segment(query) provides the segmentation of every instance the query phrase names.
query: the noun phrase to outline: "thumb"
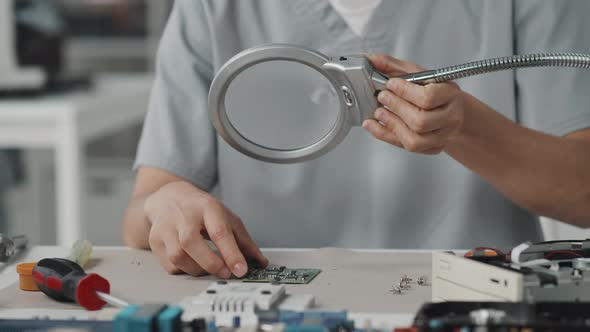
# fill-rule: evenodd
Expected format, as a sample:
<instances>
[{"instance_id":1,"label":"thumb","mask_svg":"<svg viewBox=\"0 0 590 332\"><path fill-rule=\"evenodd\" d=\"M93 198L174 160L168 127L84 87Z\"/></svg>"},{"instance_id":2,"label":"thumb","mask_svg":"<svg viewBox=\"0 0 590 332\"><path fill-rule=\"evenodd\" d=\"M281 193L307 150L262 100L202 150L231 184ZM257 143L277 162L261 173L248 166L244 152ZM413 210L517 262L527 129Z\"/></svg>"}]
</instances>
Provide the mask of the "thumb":
<instances>
[{"instance_id":1,"label":"thumb","mask_svg":"<svg viewBox=\"0 0 590 332\"><path fill-rule=\"evenodd\" d=\"M379 54L375 55L367 55L368 60L369 60L375 69L391 77L399 76L405 74L413 72L418 72L424 70L423 68L413 63L405 61L398 59L386 54Z\"/></svg>"}]
</instances>

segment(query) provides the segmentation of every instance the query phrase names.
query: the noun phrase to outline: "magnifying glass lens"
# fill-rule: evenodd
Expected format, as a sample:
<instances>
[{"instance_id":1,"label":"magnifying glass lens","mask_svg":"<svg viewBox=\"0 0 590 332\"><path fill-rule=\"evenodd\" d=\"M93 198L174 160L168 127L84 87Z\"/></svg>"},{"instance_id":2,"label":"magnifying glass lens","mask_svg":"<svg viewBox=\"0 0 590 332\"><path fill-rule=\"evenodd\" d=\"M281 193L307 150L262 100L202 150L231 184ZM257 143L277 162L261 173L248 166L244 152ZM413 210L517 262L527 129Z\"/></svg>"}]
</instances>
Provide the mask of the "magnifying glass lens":
<instances>
[{"instance_id":1,"label":"magnifying glass lens","mask_svg":"<svg viewBox=\"0 0 590 332\"><path fill-rule=\"evenodd\" d=\"M276 60L259 63L246 69L238 74L231 82L226 92L225 99L225 109L230 123L241 136L254 143L267 148L281 150L291 150L307 147L318 141L332 129L337 121L340 111L340 105L338 96L331 82L322 74L309 66L293 61Z\"/></svg>"}]
</instances>

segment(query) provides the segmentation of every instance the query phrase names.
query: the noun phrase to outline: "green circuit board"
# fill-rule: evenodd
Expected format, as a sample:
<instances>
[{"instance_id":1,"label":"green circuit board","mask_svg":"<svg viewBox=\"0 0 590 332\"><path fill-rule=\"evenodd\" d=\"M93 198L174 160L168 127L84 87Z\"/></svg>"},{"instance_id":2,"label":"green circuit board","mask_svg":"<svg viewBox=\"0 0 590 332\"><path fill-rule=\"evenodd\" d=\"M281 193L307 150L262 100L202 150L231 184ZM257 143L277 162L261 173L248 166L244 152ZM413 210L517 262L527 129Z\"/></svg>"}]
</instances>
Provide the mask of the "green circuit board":
<instances>
[{"instance_id":1,"label":"green circuit board","mask_svg":"<svg viewBox=\"0 0 590 332\"><path fill-rule=\"evenodd\" d=\"M254 267L250 268L248 272L241 280L245 282L275 282L285 284L306 284L312 281L321 271L320 269L296 268L288 268L284 266L272 267L262 268Z\"/></svg>"}]
</instances>

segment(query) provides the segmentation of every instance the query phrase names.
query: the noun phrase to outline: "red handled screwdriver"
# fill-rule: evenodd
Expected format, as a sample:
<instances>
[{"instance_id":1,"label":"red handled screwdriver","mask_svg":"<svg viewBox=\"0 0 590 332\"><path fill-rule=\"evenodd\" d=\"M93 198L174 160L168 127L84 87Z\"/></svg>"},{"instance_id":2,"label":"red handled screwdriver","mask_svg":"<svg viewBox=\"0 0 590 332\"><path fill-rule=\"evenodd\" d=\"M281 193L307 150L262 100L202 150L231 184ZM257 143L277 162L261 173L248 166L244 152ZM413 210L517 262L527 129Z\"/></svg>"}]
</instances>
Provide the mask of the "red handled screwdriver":
<instances>
[{"instance_id":1,"label":"red handled screwdriver","mask_svg":"<svg viewBox=\"0 0 590 332\"><path fill-rule=\"evenodd\" d=\"M107 303L114 306L123 307L129 304L122 300L109 295L110 291L110 284L106 279L99 275L94 273L86 274L81 266L74 262L66 259L58 258L47 258L39 261L33 269L32 276L39 289L48 296L58 301L67 302L74 302L88 310L97 310L103 307Z\"/></svg>"}]
</instances>

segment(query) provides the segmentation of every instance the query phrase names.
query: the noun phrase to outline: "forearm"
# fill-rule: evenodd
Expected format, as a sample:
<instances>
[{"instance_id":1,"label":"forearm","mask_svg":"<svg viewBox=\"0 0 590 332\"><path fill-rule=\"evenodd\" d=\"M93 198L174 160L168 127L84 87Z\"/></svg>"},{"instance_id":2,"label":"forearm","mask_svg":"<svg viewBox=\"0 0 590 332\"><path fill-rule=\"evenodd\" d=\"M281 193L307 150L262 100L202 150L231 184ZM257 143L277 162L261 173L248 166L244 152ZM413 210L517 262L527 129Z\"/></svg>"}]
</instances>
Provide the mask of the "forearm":
<instances>
[{"instance_id":1,"label":"forearm","mask_svg":"<svg viewBox=\"0 0 590 332\"><path fill-rule=\"evenodd\" d=\"M590 227L590 150L590 142L586 141L552 136L519 126L468 94L465 99L465 118L460 135L448 145L445 151L452 157L485 179L517 204L535 213L585 227Z\"/></svg>"},{"instance_id":2,"label":"forearm","mask_svg":"<svg viewBox=\"0 0 590 332\"><path fill-rule=\"evenodd\" d=\"M151 224L146 216L144 208L145 201L150 194L143 194L132 198L126 211L124 217L121 230L123 242L130 247L142 249L149 249L149 233L151 228Z\"/></svg>"}]
</instances>

